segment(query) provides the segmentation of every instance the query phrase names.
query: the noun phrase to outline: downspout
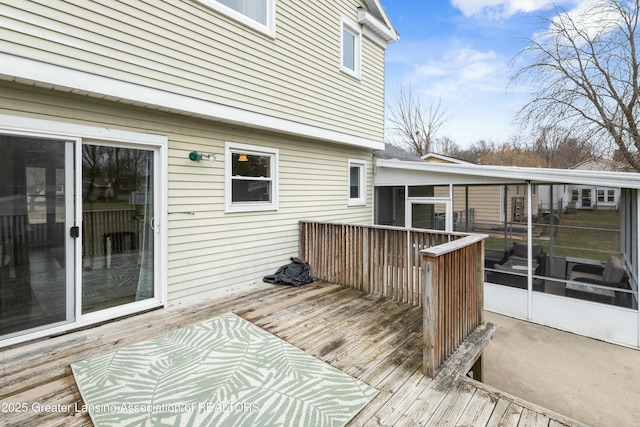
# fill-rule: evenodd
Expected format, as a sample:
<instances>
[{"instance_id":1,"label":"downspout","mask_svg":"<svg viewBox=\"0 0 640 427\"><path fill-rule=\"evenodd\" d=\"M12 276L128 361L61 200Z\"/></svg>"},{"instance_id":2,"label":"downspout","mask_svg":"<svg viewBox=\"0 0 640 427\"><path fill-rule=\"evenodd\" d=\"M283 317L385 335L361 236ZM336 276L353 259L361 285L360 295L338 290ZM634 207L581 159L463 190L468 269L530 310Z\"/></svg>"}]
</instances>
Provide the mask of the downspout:
<instances>
[{"instance_id":1,"label":"downspout","mask_svg":"<svg viewBox=\"0 0 640 427\"><path fill-rule=\"evenodd\" d=\"M528 266L527 283L528 295L527 312L528 320L532 322L533 316L532 317L533 294L533 271L532 248L532 186L530 181L526 181L527 185L527 258Z\"/></svg>"}]
</instances>

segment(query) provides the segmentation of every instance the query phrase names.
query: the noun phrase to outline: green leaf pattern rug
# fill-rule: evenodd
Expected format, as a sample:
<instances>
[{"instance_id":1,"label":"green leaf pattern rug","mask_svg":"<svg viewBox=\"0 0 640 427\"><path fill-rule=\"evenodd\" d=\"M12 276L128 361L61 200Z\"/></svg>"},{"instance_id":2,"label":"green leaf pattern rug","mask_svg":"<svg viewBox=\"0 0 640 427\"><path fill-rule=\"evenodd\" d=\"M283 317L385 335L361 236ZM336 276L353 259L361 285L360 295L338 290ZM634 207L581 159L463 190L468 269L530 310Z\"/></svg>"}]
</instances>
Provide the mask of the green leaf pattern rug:
<instances>
[{"instance_id":1,"label":"green leaf pattern rug","mask_svg":"<svg viewBox=\"0 0 640 427\"><path fill-rule=\"evenodd\" d=\"M376 390L302 351L234 314L225 315L200 323L72 365L73 373L85 403L83 410L88 410L95 426L343 426L377 394Z\"/></svg>"}]
</instances>

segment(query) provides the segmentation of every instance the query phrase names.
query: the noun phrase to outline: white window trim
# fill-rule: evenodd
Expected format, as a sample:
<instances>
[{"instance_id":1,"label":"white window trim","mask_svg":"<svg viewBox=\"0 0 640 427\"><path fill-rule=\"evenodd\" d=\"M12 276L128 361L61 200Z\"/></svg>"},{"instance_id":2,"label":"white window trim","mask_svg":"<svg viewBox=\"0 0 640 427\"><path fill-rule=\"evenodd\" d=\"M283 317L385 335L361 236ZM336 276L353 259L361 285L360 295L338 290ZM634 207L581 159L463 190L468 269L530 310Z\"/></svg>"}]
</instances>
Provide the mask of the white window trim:
<instances>
[{"instance_id":1,"label":"white window trim","mask_svg":"<svg viewBox=\"0 0 640 427\"><path fill-rule=\"evenodd\" d=\"M347 175L347 184L348 206L359 206L366 205L367 192L366 183L366 177L367 165L366 161L351 159L348 160ZM359 167L361 172L359 178L360 193L360 197L356 198L351 198L351 168L355 166Z\"/></svg>"},{"instance_id":2,"label":"white window trim","mask_svg":"<svg viewBox=\"0 0 640 427\"><path fill-rule=\"evenodd\" d=\"M349 75L358 79L361 79L362 47L362 30L358 24L344 17L341 19L340 32L340 57L339 61L341 70ZM345 28L356 36L355 44L354 61L355 71L344 66L343 62L344 54L344 32Z\"/></svg>"},{"instance_id":3,"label":"white window trim","mask_svg":"<svg viewBox=\"0 0 640 427\"><path fill-rule=\"evenodd\" d=\"M228 141L225 144L225 212L229 213L238 212L275 211L279 209L278 175L279 155L279 150L274 148L239 143ZM272 194L272 198L271 202L251 202L233 203L232 198L232 154L238 152L245 154L253 154L257 155L270 156L272 160L271 169L272 176L271 178L272 186L271 190Z\"/></svg>"},{"instance_id":4,"label":"white window trim","mask_svg":"<svg viewBox=\"0 0 640 427\"><path fill-rule=\"evenodd\" d=\"M215 0L196 0L201 3L235 20L243 24L267 35L272 38L276 38L276 21L275 17L276 13L276 0L267 0L267 14L266 25L254 20L243 14Z\"/></svg>"}]
</instances>

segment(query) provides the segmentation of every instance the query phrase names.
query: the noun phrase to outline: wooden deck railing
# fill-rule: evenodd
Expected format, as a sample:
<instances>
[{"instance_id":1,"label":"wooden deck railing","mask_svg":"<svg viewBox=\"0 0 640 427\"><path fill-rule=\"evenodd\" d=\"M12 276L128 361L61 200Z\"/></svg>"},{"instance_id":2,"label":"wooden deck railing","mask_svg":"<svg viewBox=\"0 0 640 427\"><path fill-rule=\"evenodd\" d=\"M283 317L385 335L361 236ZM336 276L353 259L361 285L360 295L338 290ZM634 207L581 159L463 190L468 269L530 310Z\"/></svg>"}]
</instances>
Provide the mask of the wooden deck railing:
<instances>
[{"instance_id":1,"label":"wooden deck railing","mask_svg":"<svg viewBox=\"0 0 640 427\"><path fill-rule=\"evenodd\" d=\"M392 227L311 222L301 221L300 226L300 258L309 262L313 278L329 281L377 295L423 307L424 331L424 375L433 376L441 365L476 327L483 322L484 242L485 236Z\"/></svg>"},{"instance_id":2,"label":"wooden deck railing","mask_svg":"<svg viewBox=\"0 0 640 427\"><path fill-rule=\"evenodd\" d=\"M135 219L136 210L132 209L101 210L83 211L83 256L105 255L106 251L105 236L116 235L121 236L126 235L130 240L127 244L131 248L136 248L135 238L138 224Z\"/></svg>"},{"instance_id":3,"label":"wooden deck railing","mask_svg":"<svg viewBox=\"0 0 640 427\"><path fill-rule=\"evenodd\" d=\"M423 276L423 358L425 375L433 376L442 364L483 321L484 263L484 241L488 236L475 235L466 237L444 244L423 250L426 267L422 272Z\"/></svg>"}]
</instances>

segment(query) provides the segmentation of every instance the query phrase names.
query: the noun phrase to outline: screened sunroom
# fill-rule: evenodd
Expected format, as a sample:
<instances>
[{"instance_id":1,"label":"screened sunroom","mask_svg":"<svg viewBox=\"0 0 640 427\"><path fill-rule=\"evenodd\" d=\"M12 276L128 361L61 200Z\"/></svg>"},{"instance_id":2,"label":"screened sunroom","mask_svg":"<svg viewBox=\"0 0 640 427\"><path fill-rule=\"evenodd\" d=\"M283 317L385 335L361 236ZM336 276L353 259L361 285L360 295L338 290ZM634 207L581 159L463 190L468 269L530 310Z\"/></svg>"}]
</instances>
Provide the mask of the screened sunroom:
<instances>
[{"instance_id":1,"label":"screened sunroom","mask_svg":"<svg viewBox=\"0 0 640 427\"><path fill-rule=\"evenodd\" d=\"M399 160L394 158L377 158L374 182L375 224L448 231L475 232L488 235L485 246L485 309L502 314L632 347L640 347L640 317L638 311L638 239L640 174L475 165L467 163L449 163Z\"/></svg>"}]
</instances>

